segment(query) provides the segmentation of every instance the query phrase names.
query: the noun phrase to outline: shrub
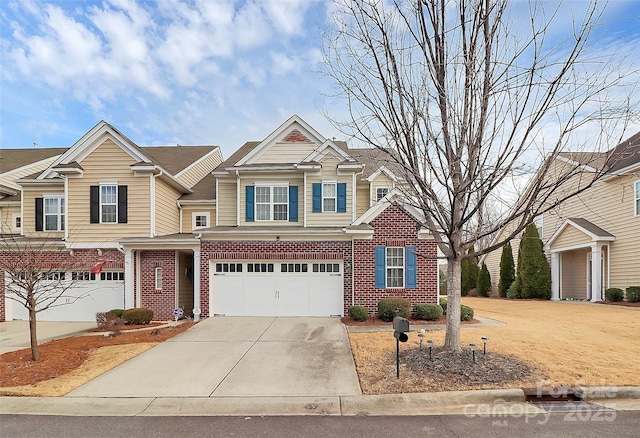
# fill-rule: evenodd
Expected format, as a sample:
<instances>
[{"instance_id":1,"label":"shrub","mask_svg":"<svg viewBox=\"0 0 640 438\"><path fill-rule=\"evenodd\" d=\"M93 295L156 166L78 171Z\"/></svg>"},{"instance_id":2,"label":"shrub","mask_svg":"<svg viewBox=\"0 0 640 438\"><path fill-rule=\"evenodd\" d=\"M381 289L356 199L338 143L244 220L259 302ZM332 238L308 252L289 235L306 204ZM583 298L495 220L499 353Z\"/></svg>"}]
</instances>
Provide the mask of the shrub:
<instances>
[{"instance_id":1,"label":"shrub","mask_svg":"<svg viewBox=\"0 0 640 438\"><path fill-rule=\"evenodd\" d=\"M461 265L461 295L465 296L469 295L470 291L476 288L479 271L478 261L477 257L470 257L462 260ZM472 245L468 250L468 254L474 253L476 251Z\"/></svg>"},{"instance_id":2,"label":"shrub","mask_svg":"<svg viewBox=\"0 0 640 438\"><path fill-rule=\"evenodd\" d=\"M507 293L515 278L515 268L511 244L508 242L503 248L500 263L500 276L498 286L498 292L500 297L507 297Z\"/></svg>"},{"instance_id":3,"label":"shrub","mask_svg":"<svg viewBox=\"0 0 640 438\"><path fill-rule=\"evenodd\" d=\"M378 316L384 321L391 322L396 315L395 311L398 307L400 311L399 316L406 318L410 317L411 311L411 304L409 300L404 298L398 297L390 297L382 299L378 302Z\"/></svg>"},{"instance_id":4,"label":"shrub","mask_svg":"<svg viewBox=\"0 0 640 438\"><path fill-rule=\"evenodd\" d=\"M123 318L124 309L112 309L107 313L110 313L117 317L118 318Z\"/></svg>"},{"instance_id":5,"label":"shrub","mask_svg":"<svg viewBox=\"0 0 640 438\"><path fill-rule=\"evenodd\" d=\"M443 314L446 315L447 311L447 300L443 298L440 298L439 303L443 310Z\"/></svg>"},{"instance_id":6,"label":"shrub","mask_svg":"<svg viewBox=\"0 0 640 438\"><path fill-rule=\"evenodd\" d=\"M640 302L640 286L629 286L631 287L626 288L626 295L627 301L632 302Z\"/></svg>"},{"instance_id":7,"label":"shrub","mask_svg":"<svg viewBox=\"0 0 640 438\"><path fill-rule=\"evenodd\" d=\"M123 312L123 316L127 323L133 325L142 325L149 324L153 318L153 312L151 309L143 308L131 308L133 309L128 309Z\"/></svg>"},{"instance_id":8,"label":"shrub","mask_svg":"<svg viewBox=\"0 0 640 438\"><path fill-rule=\"evenodd\" d=\"M622 290L618 288L610 288L605 290L605 297L606 301L614 302L618 302L622 301L624 296Z\"/></svg>"},{"instance_id":9,"label":"shrub","mask_svg":"<svg viewBox=\"0 0 640 438\"><path fill-rule=\"evenodd\" d=\"M485 263L483 262L477 281L477 293L481 296L485 297L489 297L491 289L491 277L487 267Z\"/></svg>"},{"instance_id":10,"label":"shrub","mask_svg":"<svg viewBox=\"0 0 640 438\"><path fill-rule=\"evenodd\" d=\"M522 298L520 294L519 283L517 279L511 284L507 291L506 297L510 299L518 299Z\"/></svg>"},{"instance_id":11,"label":"shrub","mask_svg":"<svg viewBox=\"0 0 640 438\"><path fill-rule=\"evenodd\" d=\"M367 308L363 306L353 305L348 308L348 313L349 317L355 321L365 321L368 317L368 310Z\"/></svg>"},{"instance_id":12,"label":"shrub","mask_svg":"<svg viewBox=\"0 0 640 438\"><path fill-rule=\"evenodd\" d=\"M474 318L474 310L470 307L465 305L461 305L461 312L460 310L461 321L468 321Z\"/></svg>"},{"instance_id":13,"label":"shrub","mask_svg":"<svg viewBox=\"0 0 640 438\"><path fill-rule=\"evenodd\" d=\"M416 313L419 319L424 320L428 320L433 321L439 319L443 314L443 308L438 304L420 304L415 306Z\"/></svg>"},{"instance_id":14,"label":"shrub","mask_svg":"<svg viewBox=\"0 0 640 438\"><path fill-rule=\"evenodd\" d=\"M538 235L536 226L533 224L528 225L523 234L520 243L518 263L516 271L516 282L518 286L519 298L537 298L550 299L551 295L551 272L547 258L543 250L543 244Z\"/></svg>"},{"instance_id":15,"label":"shrub","mask_svg":"<svg viewBox=\"0 0 640 438\"><path fill-rule=\"evenodd\" d=\"M96 319L97 327L102 330L109 330L113 331L112 336L116 336L120 334L122 326L125 322L125 320L116 316L116 315L110 312L97 312L96 315Z\"/></svg>"}]
</instances>

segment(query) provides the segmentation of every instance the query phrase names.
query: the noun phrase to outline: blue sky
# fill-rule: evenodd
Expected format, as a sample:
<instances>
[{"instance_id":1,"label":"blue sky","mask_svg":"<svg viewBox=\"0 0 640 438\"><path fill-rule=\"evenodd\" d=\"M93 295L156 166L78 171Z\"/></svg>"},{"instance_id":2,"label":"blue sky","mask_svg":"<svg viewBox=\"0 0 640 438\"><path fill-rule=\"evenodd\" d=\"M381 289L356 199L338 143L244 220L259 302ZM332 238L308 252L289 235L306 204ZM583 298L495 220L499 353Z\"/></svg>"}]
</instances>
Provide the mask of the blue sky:
<instances>
[{"instance_id":1,"label":"blue sky","mask_svg":"<svg viewBox=\"0 0 640 438\"><path fill-rule=\"evenodd\" d=\"M139 145L189 144L214 144L222 147L224 156L228 156L246 141L262 139L295 112L327 137L344 138L322 115L323 108L336 117L340 114L340 105L325 100L324 95L330 91L330 80L317 73L321 57L322 35L332 8L329 3L319 1L261 0L236 2L230 1L163 0L158 2L128 0L76 1L0 0L0 147L41 147L70 146L101 119L111 123ZM608 40L607 46L629 51L628 55L637 65L640 54L631 42L640 43L640 1L614 1L609 6L603 27L596 34L597 40Z\"/></svg>"}]
</instances>

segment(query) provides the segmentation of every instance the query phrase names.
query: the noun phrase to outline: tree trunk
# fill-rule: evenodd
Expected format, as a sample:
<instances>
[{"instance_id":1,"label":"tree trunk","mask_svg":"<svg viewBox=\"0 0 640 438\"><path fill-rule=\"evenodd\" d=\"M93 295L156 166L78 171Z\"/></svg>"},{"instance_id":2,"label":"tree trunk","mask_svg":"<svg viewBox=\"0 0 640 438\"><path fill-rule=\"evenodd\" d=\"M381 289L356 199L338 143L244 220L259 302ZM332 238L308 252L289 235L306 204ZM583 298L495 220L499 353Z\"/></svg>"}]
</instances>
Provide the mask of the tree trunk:
<instances>
[{"instance_id":1,"label":"tree trunk","mask_svg":"<svg viewBox=\"0 0 640 438\"><path fill-rule=\"evenodd\" d=\"M447 271L448 280L447 297L446 332L444 348L449 351L454 352L462 351L460 340L460 316L461 294L461 254L456 258L448 258Z\"/></svg>"},{"instance_id":2,"label":"tree trunk","mask_svg":"<svg viewBox=\"0 0 640 438\"><path fill-rule=\"evenodd\" d=\"M35 310L35 302L34 305L29 308L29 318L30 340L32 359L33 361L37 361L39 359L40 355L37 339L36 324L36 316L37 314Z\"/></svg>"}]
</instances>

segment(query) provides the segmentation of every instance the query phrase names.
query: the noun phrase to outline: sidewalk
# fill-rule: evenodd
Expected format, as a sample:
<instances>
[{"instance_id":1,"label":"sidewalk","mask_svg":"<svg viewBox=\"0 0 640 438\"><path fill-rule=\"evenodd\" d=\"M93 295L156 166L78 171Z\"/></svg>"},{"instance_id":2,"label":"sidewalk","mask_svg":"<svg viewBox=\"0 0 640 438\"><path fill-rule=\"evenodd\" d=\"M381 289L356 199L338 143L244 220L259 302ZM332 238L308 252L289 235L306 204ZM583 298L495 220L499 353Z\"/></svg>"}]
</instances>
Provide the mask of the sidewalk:
<instances>
[{"instance_id":1,"label":"sidewalk","mask_svg":"<svg viewBox=\"0 0 640 438\"><path fill-rule=\"evenodd\" d=\"M379 332L386 332L384 331L392 332L393 328L390 323L383 325L360 326L352 325L346 325L348 333ZM484 317L474 316L474 318L480 322L473 324L465 324L460 327L466 328L479 328L491 326L501 326L506 324L500 321ZM446 326L443 324L411 324L410 327L411 331L418 331L422 329L429 331L444 330Z\"/></svg>"},{"instance_id":2,"label":"sidewalk","mask_svg":"<svg viewBox=\"0 0 640 438\"><path fill-rule=\"evenodd\" d=\"M503 390L487 390L405 394L316 397L295 396L291 397L170 397L116 398L70 397L48 398L16 397L0 397L0 414L13 414L81 416L275 416L320 415L349 416L361 415L372 416L395 415L456 415L493 417L526 416L530 418L549 414L550 410L526 402L524 392L518 389ZM586 398L585 402L572 402L559 412L571 412L578 414L605 410L640 411L640 387L621 387L614 390L610 388L589 388L584 390L596 396ZM616 398L606 397L612 390L617 394ZM558 412L556 405L554 412Z\"/></svg>"}]
</instances>

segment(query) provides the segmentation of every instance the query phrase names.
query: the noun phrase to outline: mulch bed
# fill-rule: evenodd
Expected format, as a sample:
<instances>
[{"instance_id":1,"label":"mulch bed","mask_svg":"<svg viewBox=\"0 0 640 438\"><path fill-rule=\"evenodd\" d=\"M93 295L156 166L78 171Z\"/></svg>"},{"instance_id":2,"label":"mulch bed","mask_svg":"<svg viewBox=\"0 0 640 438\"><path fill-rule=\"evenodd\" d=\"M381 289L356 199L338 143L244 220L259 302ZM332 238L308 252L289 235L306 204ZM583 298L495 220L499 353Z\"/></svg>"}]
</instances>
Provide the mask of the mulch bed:
<instances>
[{"instance_id":1,"label":"mulch bed","mask_svg":"<svg viewBox=\"0 0 640 438\"><path fill-rule=\"evenodd\" d=\"M31 361L31 348L0 354L0 387L4 387L28 385L58 377L79 367L87 358L92 349L113 345L140 343L155 343L164 341L186 330L195 323L184 323L178 326L165 328L124 333L114 337L99 336L78 336L52 341L39 345L40 357L39 361Z\"/></svg>"},{"instance_id":2,"label":"mulch bed","mask_svg":"<svg viewBox=\"0 0 640 438\"><path fill-rule=\"evenodd\" d=\"M600 301L598 301L597 304L602 304L619 306L628 307L640 307L640 302L625 302L627 301L620 302Z\"/></svg>"},{"instance_id":3,"label":"mulch bed","mask_svg":"<svg viewBox=\"0 0 640 438\"><path fill-rule=\"evenodd\" d=\"M392 322L386 322L379 318L371 317L364 321L356 321L352 319L348 315L341 318L342 323L349 326L392 326ZM418 318L408 318L411 325L446 325L446 317L443 316L437 320L433 321L422 320ZM475 324L480 322L475 319L467 321L461 321L461 324Z\"/></svg>"}]
</instances>

